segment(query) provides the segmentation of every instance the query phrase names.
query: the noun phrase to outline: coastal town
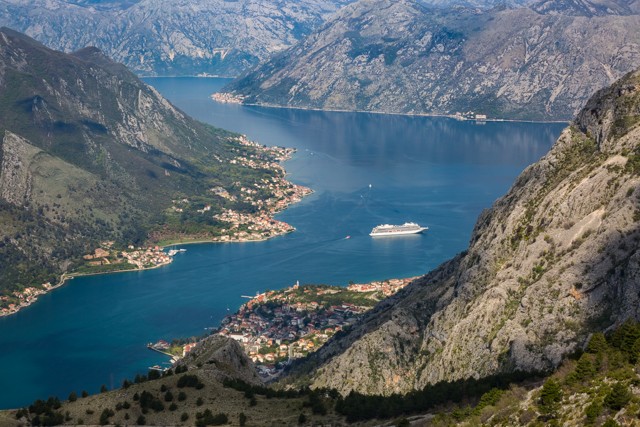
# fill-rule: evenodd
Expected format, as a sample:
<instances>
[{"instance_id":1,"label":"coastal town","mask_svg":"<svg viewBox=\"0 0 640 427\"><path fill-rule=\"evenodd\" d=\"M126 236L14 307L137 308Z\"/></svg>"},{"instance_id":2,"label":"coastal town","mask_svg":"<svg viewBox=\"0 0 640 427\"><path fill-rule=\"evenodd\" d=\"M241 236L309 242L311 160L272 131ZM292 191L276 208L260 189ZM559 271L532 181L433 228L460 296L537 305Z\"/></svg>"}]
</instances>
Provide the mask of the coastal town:
<instances>
[{"instance_id":1,"label":"coastal town","mask_svg":"<svg viewBox=\"0 0 640 427\"><path fill-rule=\"evenodd\" d=\"M271 291L259 294L240 307L236 313L225 318L218 332L239 342L251 359L255 362L260 374L266 378L278 375L291 360L304 357L320 348L328 339L351 325L364 313L372 308L381 300L398 292L415 279L416 278L393 279L362 284L351 283L347 286L310 285L300 286L298 283L283 290Z\"/></svg>"},{"instance_id":2,"label":"coastal town","mask_svg":"<svg viewBox=\"0 0 640 427\"><path fill-rule=\"evenodd\" d=\"M188 213L194 215L207 216L222 226L213 234L206 234L204 238L197 234L193 236L181 236L173 241L162 243L166 245L198 241L215 242L230 242L261 241L296 230L291 225L273 218L275 214L298 202L313 191L309 188L286 181L286 173L280 162L290 159L295 150L291 148L262 146L243 136L233 138L238 145L232 150L238 154L230 162L258 170L267 170L272 172L256 182L250 187L243 186L235 189L235 195L225 188L218 186L209 189L206 196L221 198L230 202L239 202L252 208L246 211L224 208L214 213L210 203L200 203L185 197L173 200L166 213L176 215ZM64 284L66 280L79 276L156 268L172 263L174 255L186 249L166 249L158 244L139 246L130 245L118 248L115 241L103 241L90 253L84 255L79 266L69 273L63 274L58 283L33 284L0 296L0 317L13 314L35 302L40 296ZM151 235L150 241L158 241L157 236Z\"/></svg>"},{"instance_id":3,"label":"coastal town","mask_svg":"<svg viewBox=\"0 0 640 427\"><path fill-rule=\"evenodd\" d=\"M0 316L5 316L13 314L37 301L38 297L62 285L67 280L77 276L106 273L111 273L156 268L171 263L176 254L186 251L185 249L172 249L165 252L160 246L140 247L135 247L131 245L125 250L118 250L113 248L114 242L108 241L103 243L91 253L83 256L83 264L71 273L62 275L58 284L54 286L49 282L44 283L39 287L32 286L18 291L14 291L9 295L0 296Z\"/></svg>"},{"instance_id":4,"label":"coastal town","mask_svg":"<svg viewBox=\"0 0 640 427\"><path fill-rule=\"evenodd\" d=\"M0 316L4 316L12 314L20 310L20 309L28 306L35 302L39 296L44 294L54 288L54 287L50 282L41 284L41 288L33 287L28 287L20 291L15 291L10 295L6 295L0 296Z\"/></svg>"},{"instance_id":5,"label":"coastal town","mask_svg":"<svg viewBox=\"0 0 640 427\"><path fill-rule=\"evenodd\" d=\"M222 225L218 233L201 238L187 236L183 239L176 239L183 242L194 241L225 242L260 241L293 231L295 227L273 218L275 214L300 201L313 192L309 188L286 181L286 173L280 162L290 159L295 150L290 148L261 146L242 135L235 139L240 146L251 148L247 153L242 153L241 148L235 149L239 155L229 163L239 164L252 169L261 170L268 169L275 174L259 180L249 187L244 186L236 188L235 195L225 188L217 186L209 189L210 194L230 202L243 204L252 208L242 211L231 208L225 208L215 213L211 204L207 203L203 205L187 198L174 199L168 213L179 214L191 212L201 216L208 216Z\"/></svg>"},{"instance_id":6,"label":"coastal town","mask_svg":"<svg viewBox=\"0 0 640 427\"><path fill-rule=\"evenodd\" d=\"M270 379L278 375L292 360L304 357L316 351L333 336L356 322L359 317L372 308L381 300L393 295L414 281L417 277L384 280L361 284L351 283L347 286L323 285L300 285L299 283L281 290L259 293L239 308L237 312L224 318L219 327L211 328L212 332L236 340L255 364L259 374L265 379ZM172 363L184 357L197 346L200 339L175 339L170 342L162 339L146 345L150 350L164 354L170 358ZM149 368L156 370L168 369L157 365Z\"/></svg>"}]
</instances>

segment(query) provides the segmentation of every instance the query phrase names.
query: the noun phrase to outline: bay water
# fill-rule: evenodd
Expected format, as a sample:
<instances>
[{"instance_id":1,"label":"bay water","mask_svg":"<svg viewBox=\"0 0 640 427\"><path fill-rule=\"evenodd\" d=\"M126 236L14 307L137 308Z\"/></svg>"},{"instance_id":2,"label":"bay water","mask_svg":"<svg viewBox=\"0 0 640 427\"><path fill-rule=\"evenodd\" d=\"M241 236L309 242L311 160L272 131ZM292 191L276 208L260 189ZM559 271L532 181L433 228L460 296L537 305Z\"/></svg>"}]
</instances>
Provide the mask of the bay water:
<instances>
[{"instance_id":1,"label":"bay water","mask_svg":"<svg viewBox=\"0 0 640 427\"><path fill-rule=\"evenodd\" d=\"M52 395L66 398L71 391L96 393L102 384L111 389L153 365L166 363L168 359L144 347L153 340L202 335L245 301L242 296L295 284L321 283L341 285L424 274L448 258L465 249L477 215L508 190L517 174L548 151L564 124L493 122L481 124L444 118L266 108L213 103L208 96L226 84L226 79L202 78L150 78L146 80L186 113L210 124L243 133L261 144L295 147L299 151L285 165L291 181L310 187L316 192L277 216L296 227L296 232L264 242L184 245L188 252L177 255L172 264L155 270L77 278L15 315L0 319L0 382L0 408L18 407ZM409 220L430 228L425 234L391 238L371 238L368 234L375 225L403 223Z\"/></svg>"}]
</instances>

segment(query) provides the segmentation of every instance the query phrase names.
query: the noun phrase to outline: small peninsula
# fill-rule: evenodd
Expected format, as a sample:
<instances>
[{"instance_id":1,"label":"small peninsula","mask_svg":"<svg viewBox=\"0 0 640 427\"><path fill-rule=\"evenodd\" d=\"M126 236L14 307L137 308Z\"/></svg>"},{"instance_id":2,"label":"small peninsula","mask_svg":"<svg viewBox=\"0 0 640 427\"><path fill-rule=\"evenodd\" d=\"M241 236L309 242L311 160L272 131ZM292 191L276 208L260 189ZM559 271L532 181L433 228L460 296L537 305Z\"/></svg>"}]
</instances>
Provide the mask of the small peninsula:
<instances>
[{"instance_id":1,"label":"small peninsula","mask_svg":"<svg viewBox=\"0 0 640 427\"><path fill-rule=\"evenodd\" d=\"M345 331L367 312L382 300L395 294L414 281L417 277L381 280L367 283L350 283L346 286L324 285L304 285L296 284L280 290L271 290L258 294L240 307L235 313L227 316L223 319L220 326L212 329L214 335L220 335L237 341L251 361L256 364L257 371L262 379L267 380L277 377L296 359L301 359L316 351L332 337ZM210 337L197 339L175 339L171 343L162 340L148 347L172 356L172 360L179 360Z\"/></svg>"}]
</instances>

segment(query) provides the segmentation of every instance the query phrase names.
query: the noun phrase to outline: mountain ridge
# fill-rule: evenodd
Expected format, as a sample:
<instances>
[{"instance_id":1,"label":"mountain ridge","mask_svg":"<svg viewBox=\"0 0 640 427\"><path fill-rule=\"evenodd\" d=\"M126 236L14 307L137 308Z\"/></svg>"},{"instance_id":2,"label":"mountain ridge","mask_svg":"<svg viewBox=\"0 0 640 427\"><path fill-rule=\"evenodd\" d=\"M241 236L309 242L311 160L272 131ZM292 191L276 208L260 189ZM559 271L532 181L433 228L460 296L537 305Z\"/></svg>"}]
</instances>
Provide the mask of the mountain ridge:
<instances>
[{"instance_id":1,"label":"mountain ridge","mask_svg":"<svg viewBox=\"0 0 640 427\"><path fill-rule=\"evenodd\" d=\"M293 377L285 380L309 383L313 386L335 388L345 395L352 391L368 394L405 393L437 382L482 377L500 372L553 370L568 355L580 349L592 332L616 326L629 318L638 319L639 240L638 153L640 146L640 71L635 71L593 96L571 126L565 130L549 153L522 173L505 196L480 215L471 237L469 249L412 284L365 315L363 320L341 337L331 340L308 360L293 368Z\"/></svg>"},{"instance_id":2,"label":"mountain ridge","mask_svg":"<svg viewBox=\"0 0 640 427\"><path fill-rule=\"evenodd\" d=\"M0 24L25 33L52 48L67 52L75 51L89 45L97 46L110 57L142 75L194 75L199 74L233 76L264 59L271 53L291 45L322 22L324 18L347 0L316 0L264 2L260 0L244 0L231 2L223 0L182 0L171 2L148 0L125 2L116 1L103 4L91 2L56 0L36 0L20 1L2 0L0 4Z\"/></svg>"},{"instance_id":3,"label":"mountain ridge","mask_svg":"<svg viewBox=\"0 0 640 427\"><path fill-rule=\"evenodd\" d=\"M594 91L613 82L640 63L640 36L630 29L640 25L640 15L572 16L564 14L544 14L527 7L482 10L465 8L448 10L430 8L415 1L398 2L362 0L343 7L318 30L293 47L276 54L272 58L226 86L222 91L248 104L338 110L374 111L387 113L463 115L471 118L477 113L493 118L533 120L570 120Z\"/></svg>"}]
</instances>

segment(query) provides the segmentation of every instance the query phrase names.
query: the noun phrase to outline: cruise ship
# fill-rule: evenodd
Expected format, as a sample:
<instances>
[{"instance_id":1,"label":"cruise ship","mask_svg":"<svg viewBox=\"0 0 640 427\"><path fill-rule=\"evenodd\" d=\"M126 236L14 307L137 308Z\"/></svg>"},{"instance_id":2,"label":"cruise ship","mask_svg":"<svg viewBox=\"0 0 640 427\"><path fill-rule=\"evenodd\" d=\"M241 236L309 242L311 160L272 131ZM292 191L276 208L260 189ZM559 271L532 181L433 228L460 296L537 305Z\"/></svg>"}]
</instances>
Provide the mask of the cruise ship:
<instances>
[{"instance_id":1,"label":"cruise ship","mask_svg":"<svg viewBox=\"0 0 640 427\"><path fill-rule=\"evenodd\" d=\"M428 227L422 227L415 223L406 223L402 225L391 225L387 224L379 225L373 228L370 235L375 237L380 236L388 236L403 235L421 233L426 230L428 230Z\"/></svg>"}]
</instances>

